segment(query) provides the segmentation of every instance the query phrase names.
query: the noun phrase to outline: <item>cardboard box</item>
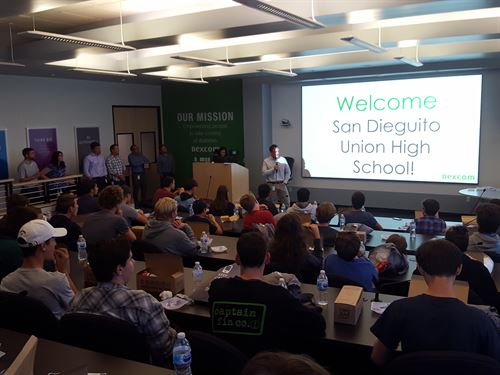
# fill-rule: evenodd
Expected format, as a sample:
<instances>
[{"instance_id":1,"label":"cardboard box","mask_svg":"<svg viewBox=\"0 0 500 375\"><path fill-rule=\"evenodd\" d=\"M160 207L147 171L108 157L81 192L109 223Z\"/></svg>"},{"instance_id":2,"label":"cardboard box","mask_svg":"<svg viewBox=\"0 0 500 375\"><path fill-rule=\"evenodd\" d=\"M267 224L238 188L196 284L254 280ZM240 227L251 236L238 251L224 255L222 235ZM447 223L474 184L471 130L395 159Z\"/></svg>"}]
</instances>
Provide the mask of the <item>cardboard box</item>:
<instances>
[{"instance_id":1,"label":"cardboard box","mask_svg":"<svg viewBox=\"0 0 500 375\"><path fill-rule=\"evenodd\" d=\"M141 289L157 297L163 290L169 290L174 294L181 292L184 288L184 272L182 257L168 254L146 253L144 255L146 265L146 269L138 272L136 277L137 289ZM153 275L144 275L144 271Z\"/></svg>"},{"instance_id":2,"label":"cardboard box","mask_svg":"<svg viewBox=\"0 0 500 375\"><path fill-rule=\"evenodd\" d=\"M413 275L411 279L408 293L408 297L412 297L423 294L427 291L428 288L423 276L419 275ZM469 291L469 286L468 282L456 280L454 284L454 291L457 298L466 304L467 304Z\"/></svg>"},{"instance_id":3,"label":"cardboard box","mask_svg":"<svg viewBox=\"0 0 500 375\"><path fill-rule=\"evenodd\" d=\"M355 286L347 285L341 289L334 303L334 322L343 323L352 325L356 325L363 308L363 288Z\"/></svg>"}]
</instances>

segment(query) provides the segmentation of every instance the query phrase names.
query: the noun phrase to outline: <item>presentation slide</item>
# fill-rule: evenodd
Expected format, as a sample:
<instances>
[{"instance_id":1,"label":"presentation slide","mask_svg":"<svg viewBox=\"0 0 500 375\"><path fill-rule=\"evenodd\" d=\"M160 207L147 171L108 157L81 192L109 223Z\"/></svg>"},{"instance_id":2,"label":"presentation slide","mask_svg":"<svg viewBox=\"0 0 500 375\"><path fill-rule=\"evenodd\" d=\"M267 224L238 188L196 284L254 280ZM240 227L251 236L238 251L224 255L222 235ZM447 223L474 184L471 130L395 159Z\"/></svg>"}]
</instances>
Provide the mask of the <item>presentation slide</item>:
<instances>
[{"instance_id":1,"label":"presentation slide","mask_svg":"<svg viewBox=\"0 0 500 375\"><path fill-rule=\"evenodd\" d=\"M468 75L411 79L306 86L302 86L302 150L303 166L302 175L306 177L385 180L469 184L478 184L481 99L482 75Z\"/></svg>"}]
</instances>

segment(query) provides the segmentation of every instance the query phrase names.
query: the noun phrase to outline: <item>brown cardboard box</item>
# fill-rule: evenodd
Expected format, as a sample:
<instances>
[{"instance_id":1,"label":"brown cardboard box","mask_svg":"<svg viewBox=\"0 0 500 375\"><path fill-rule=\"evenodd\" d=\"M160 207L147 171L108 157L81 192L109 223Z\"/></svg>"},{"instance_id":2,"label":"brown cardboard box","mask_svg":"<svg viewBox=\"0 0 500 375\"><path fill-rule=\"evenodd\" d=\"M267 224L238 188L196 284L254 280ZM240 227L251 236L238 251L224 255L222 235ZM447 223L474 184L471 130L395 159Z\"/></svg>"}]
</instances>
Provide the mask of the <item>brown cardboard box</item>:
<instances>
[{"instance_id":1,"label":"brown cardboard box","mask_svg":"<svg viewBox=\"0 0 500 375\"><path fill-rule=\"evenodd\" d=\"M423 294L427 291L428 287L422 275L413 275L411 279L408 293L408 297L412 297ZM466 304L468 300L469 286L468 282L456 280L454 284L454 291L457 298Z\"/></svg>"},{"instance_id":2,"label":"brown cardboard box","mask_svg":"<svg viewBox=\"0 0 500 375\"><path fill-rule=\"evenodd\" d=\"M347 285L341 289L334 303L334 322L343 323L352 325L356 325L363 307L363 301L362 297L363 293L363 288L355 286Z\"/></svg>"},{"instance_id":3,"label":"brown cardboard box","mask_svg":"<svg viewBox=\"0 0 500 375\"><path fill-rule=\"evenodd\" d=\"M144 253L146 269L138 272L136 277L137 289L142 289L155 296L158 296L163 290L170 290L174 294L181 292L184 288L184 278L182 257L168 254ZM149 276L143 275L144 271L146 271L156 276Z\"/></svg>"}]
</instances>

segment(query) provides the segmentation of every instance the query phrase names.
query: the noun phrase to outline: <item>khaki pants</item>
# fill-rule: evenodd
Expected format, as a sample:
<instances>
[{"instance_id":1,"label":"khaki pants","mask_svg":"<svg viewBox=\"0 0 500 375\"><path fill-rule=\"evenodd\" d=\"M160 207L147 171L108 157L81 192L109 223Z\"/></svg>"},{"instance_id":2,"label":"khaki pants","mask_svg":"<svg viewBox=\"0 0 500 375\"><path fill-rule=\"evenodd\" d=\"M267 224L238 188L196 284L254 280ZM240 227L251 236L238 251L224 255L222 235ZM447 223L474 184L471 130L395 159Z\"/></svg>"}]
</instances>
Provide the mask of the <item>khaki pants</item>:
<instances>
[{"instance_id":1,"label":"khaki pants","mask_svg":"<svg viewBox=\"0 0 500 375\"><path fill-rule=\"evenodd\" d=\"M283 183L268 183L271 189L271 193L270 197L273 203L276 203L276 201L280 201L280 203L284 203L287 208L290 206L290 202L289 195L287 187L287 185Z\"/></svg>"}]
</instances>

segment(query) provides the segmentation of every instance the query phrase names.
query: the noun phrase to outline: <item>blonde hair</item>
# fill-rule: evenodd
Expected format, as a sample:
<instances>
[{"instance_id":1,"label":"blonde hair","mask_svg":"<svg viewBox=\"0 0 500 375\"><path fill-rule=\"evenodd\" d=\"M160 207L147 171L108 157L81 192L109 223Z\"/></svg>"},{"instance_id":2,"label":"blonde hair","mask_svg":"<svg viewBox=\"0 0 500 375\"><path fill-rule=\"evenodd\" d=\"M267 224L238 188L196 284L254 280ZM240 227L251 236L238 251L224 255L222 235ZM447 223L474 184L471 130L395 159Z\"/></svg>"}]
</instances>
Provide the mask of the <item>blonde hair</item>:
<instances>
[{"instance_id":1,"label":"blonde hair","mask_svg":"<svg viewBox=\"0 0 500 375\"><path fill-rule=\"evenodd\" d=\"M167 220L172 217L172 214L177 211L177 202L173 199L168 197L164 197L164 198L159 199L156 203L154 207L155 215L156 219L161 220Z\"/></svg>"},{"instance_id":2,"label":"blonde hair","mask_svg":"<svg viewBox=\"0 0 500 375\"><path fill-rule=\"evenodd\" d=\"M254 208L257 201L255 197L252 193L248 193L241 196L239 203L248 213L252 212Z\"/></svg>"}]
</instances>

